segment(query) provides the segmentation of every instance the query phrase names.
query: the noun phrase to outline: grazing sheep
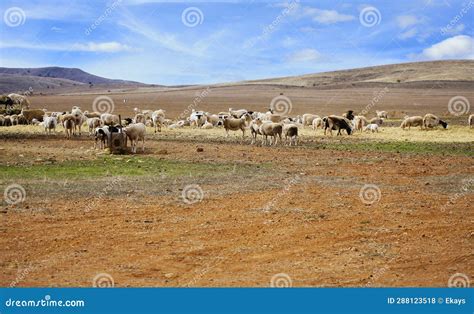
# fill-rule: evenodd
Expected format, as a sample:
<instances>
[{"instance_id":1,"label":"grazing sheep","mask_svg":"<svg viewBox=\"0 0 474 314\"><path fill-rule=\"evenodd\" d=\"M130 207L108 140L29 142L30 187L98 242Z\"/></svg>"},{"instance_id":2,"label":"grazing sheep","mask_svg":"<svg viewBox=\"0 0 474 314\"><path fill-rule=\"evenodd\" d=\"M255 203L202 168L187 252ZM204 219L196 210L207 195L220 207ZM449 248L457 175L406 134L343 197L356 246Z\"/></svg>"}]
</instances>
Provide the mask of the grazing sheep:
<instances>
[{"instance_id":1,"label":"grazing sheep","mask_svg":"<svg viewBox=\"0 0 474 314\"><path fill-rule=\"evenodd\" d=\"M12 121L9 115L6 115L3 122L3 126L12 126Z\"/></svg>"},{"instance_id":2,"label":"grazing sheep","mask_svg":"<svg viewBox=\"0 0 474 314\"><path fill-rule=\"evenodd\" d=\"M207 122L212 124L215 127L223 124L223 119L220 118L219 115L213 114L209 115L208 113L207 118Z\"/></svg>"},{"instance_id":3,"label":"grazing sheep","mask_svg":"<svg viewBox=\"0 0 474 314\"><path fill-rule=\"evenodd\" d=\"M372 132L372 133L376 132L378 133L379 126L377 125L379 124L368 124L365 128L365 132Z\"/></svg>"},{"instance_id":4,"label":"grazing sheep","mask_svg":"<svg viewBox=\"0 0 474 314\"><path fill-rule=\"evenodd\" d=\"M160 109L153 112L151 116L153 125L155 129L155 134L158 130L158 132L161 132L161 128L165 123L165 110Z\"/></svg>"},{"instance_id":5,"label":"grazing sheep","mask_svg":"<svg viewBox=\"0 0 474 314\"><path fill-rule=\"evenodd\" d=\"M43 118L45 114L45 111L41 109L22 109L21 113L25 118L28 122L29 125L33 119L37 119L39 121L43 121Z\"/></svg>"},{"instance_id":6,"label":"grazing sheep","mask_svg":"<svg viewBox=\"0 0 474 314\"><path fill-rule=\"evenodd\" d=\"M229 135L229 131L236 131L241 130L242 132L242 137L245 138L245 130L247 126L248 123L250 123L251 119L250 115L247 113L240 118L233 118L227 117L229 118L224 118L224 123L223 123L225 131L226 131L226 137L230 136Z\"/></svg>"},{"instance_id":7,"label":"grazing sheep","mask_svg":"<svg viewBox=\"0 0 474 314\"><path fill-rule=\"evenodd\" d=\"M251 144L255 144L256 143L257 135L261 135L260 130L261 120L262 122L261 118L256 118L250 122L249 126L251 133L252 139Z\"/></svg>"},{"instance_id":8,"label":"grazing sheep","mask_svg":"<svg viewBox=\"0 0 474 314\"><path fill-rule=\"evenodd\" d=\"M10 94L7 96L12 100L13 104L14 105L18 105L19 107L19 109L29 109L30 103L28 100L26 96L14 93Z\"/></svg>"},{"instance_id":9,"label":"grazing sheep","mask_svg":"<svg viewBox=\"0 0 474 314\"><path fill-rule=\"evenodd\" d=\"M355 130L357 130L361 132L363 131L363 129L368 123L367 119L363 116L357 115L356 117L355 115L353 122Z\"/></svg>"},{"instance_id":10,"label":"grazing sheep","mask_svg":"<svg viewBox=\"0 0 474 314\"><path fill-rule=\"evenodd\" d=\"M70 114L67 114L62 116L62 124L65 130L66 138L69 139L70 139L72 135L75 128L75 118L74 116Z\"/></svg>"},{"instance_id":11,"label":"grazing sheep","mask_svg":"<svg viewBox=\"0 0 474 314\"><path fill-rule=\"evenodd\" d=\"M6 115L5 117L4 115L4 119L3 126L12 126L12 121L10 115Z\"/></svg>"},{"instance_id":12,"label":"grazing sheep","mask_svg":"<svg viewBox=\"0 0 474 314\"><path fill-rule=\"evenodd\" d=\"M201 126L201 129L212 129L214 127L213 124L207 121Z\"/></svg>"},{"instance_id":13,"label":"grazing sheep","mask_svg":"<svg viewBox=\"0 0 474 314\"><path fill-rule=\"evenodd\" d=\"M301 118L302 118L302 122L303 126L312 126L313 122L316 118L320 118L320 116L319 115L311 114L303 114Z\"/></svg>"},{"instance_id":14,"label":"grazing sheep","mask_svg":"<svg viewBox=\"0 0 474 314\"><path fill-rule=\"evenodd\" d=\"M119 116L108 113L103 113L100 117L101 120L104 125L115 125L120 123L119 118Z\"/></svg>"},{"instance_id":15,"label":"grazing sheep","mask_svg":"<svg viewBox=\"0 0 474 314\"><path fill-rule=\"evenodd\" d=\"M168 128L173 129L177 128L181 128L185 126L186 122L185 120L180 120L168 126Z\"/></svg>"},{"instance_id":16,"label":"grazing sheep","mask_svg":"<svg viewBox=\"0 0 474 314\"><path fill-rule=\"evenodd\" d=\"M5 111L6 110L13 107L13 100L9 97L6 95L0 95L0 106L4 106Z\"/></svg>"},{"instance_id":17,"label":"grazing sheep","mask_svg":"<svg viewBox=\"0 0 474 314\"><path fill-rule=\"evenodd\" d=\"M440 119L436 116L432 114L426 114L423 118L423 127L424 125L425 129L432 128L436 127L438 125L442 125L444 129L447 129L448 127L448 123Z\"/></svg>"},{"instance_id":18,"label":"grazing sheep","mask_svg":"<svg viewBox=\"0 0 474 314\"><path fill-rule=\"evenodd\" d=\"M18 124L25 125L29 124L28 123L28 122L24 116L20 113L18 116Z\"/></svg>"},{"instance_id":19,"label":"grazing sheep","mask_svg":"<svg viewBox=\"0 0 474 314\"><path fill-rule=\"evenodd\" d=\"M351 121L354 120L353 110L348 110L347 112L342 115L345 118Z\"/></svg>"},{"instance_id":20,"label":"grazing sheep","mask_svg":"<svg viewBox=\"0 0 474 314\"><path fill-rule=\"evenodd\" d=\"M83 122L84 124L85 118L80 108L76 106L72 108L71 113L71 114L74 118L74 124L75 122L74 129L74 134L76 134L76 126L79 130L79 135L81 135L81 130Z\"/></svg>"},{"instance_id":21,"label":"grazing sheep","mask_svg":"<svg viewBox=\"0 0 474 314\"><path fill-rule=\"evenodd\" d=\"M50 134L52 129L56 134L57 118L55 117L51 117L53 116L47 117L49 116L44 116L43 120L43 124L45 131L45 133Z\"/></svg>"},{"instance_id":22,"label":"grazing sheep","mask_svg":"<svg viewBox=\"0 0 474 314\"><path fill-rule=\"evenodd\" d=\"M121 121L122 125L126 125L125 126L130 124L133 123L133 119L131 118L126 118Z\"/></svg>"},{"instance_id":23,"label":"grazing sheep","mask_svg":"<svg viewBox=\"0 0 474 314\"><path fill-rule=\"evenodd\" d=\"M423 127L423 117L419 116L414 116L410 117L405 117L405 118L401 124L400 127L404 130L407 126L410 131L411 126L412 127L416 127L419 126L422 131Z\"/></svg>"},{"instance_id":24,"label":"grazing sheep","mask_svg":"<svg viewBox=\"0 0 474 314\"><path fill-rule=\"evenodd\" d=\"M298 143L298 128L296 124L285 124L283 127L283 132L285 136L285 140L289 146L292 146L293 143L296 146Z\"/></svg>"},{"instance_id":25,"label":"grazing sheep","mask_svg":"<svg viewBox=\"0 0 474 314\"><path fill-rule=\"evenodd\" d=\"M319 117L315 119L312 122L312 129L315 130L318 128L323 128L323 122L322 118Z\"/></svg>"},{"instance_id":26,"label":"grazing sheep","mask_svg":"<svg viewBox=\"0 0 474 314\"><path fill-rule=\"evenodd\" d=\"M83 114L86 118L100 118L101 114L100 112L92 112L84 111Z\"/></svg>"},{"instance_id":27,"label":"grazing sheep","mask_svg":"<svg viewBox=\"0 0 474 314\"><path fill-rule=\"evenodd\" d=\"M376 124L380 127L383 123L384 122L384 118L376 117L372 118L369 122L369 124Z\"/></svg>"},{"instance_id":28,"label":"grazing sheep","mask_svg":"<svg viewBox=\"0 0 474 314\"><path fill-rule=\"evenodd\" d=\"M274 113L270 114L266 114L266 119L264 119L275 123L281 122L284 118L283 116L282 118L282 116L278 114L273 114Z\"/></svg>"},{"instance_id":29,"label":"grazing sheep","mask_svg":"<svg viewBox=\"0 0 474 314\"><path fill-rule=\"evenodd\" d=\"M376 109L376 114L378 118L388 119L388 113L385 111L377 111Z\"/></svg>"},{"instance_id":30,"label":"grazing sheep","mask_svg":"<svg viewBox=\"0 0 474 314\"><path fill-rule=\"evenodd\" d=\"M16 114L12 114L10 117L11 121L13 126L18 124L18 115Z\"/></svg>"},{"instance_id":31,"label":"grazing sheep","mask_svg":"<svg viewBox=\"0 0 474 314\"><path fill-rule=\"evenodd\" d=\"M474 114L471 114L468 119L468 125L471 127L469 128L473 128L474 126Z\"/></svg>"},{"instance_id":32,"label":"grazing sheep","mask_svg":"<svg viewBox=\"0 0 474 314\"><path fill-rule=\"evenodd\" d=\"M97 117L91 117L93 118L88 118L86 121L87 125L89 129L89 136L93 134L93 130L94 130L102 125L102 121Z\"/></svg>"},{"instance_id":33,"label":"grazing sheep","mask_svg":"<svg viewBox=\"0 0 474 314\"><path fill-rule=\"evenodd\" d=\"M144 114L140 113L139 113L137 114L136 114L133 120L133 123L141 123L146 124L146 116Z\"/></svg>"},{"instance_id":34,"label":"grazing sheep","mask_svg":"<svg viewBox=\"0 0 474 314\"><path fill-rule=\"evenodd\" d=\"M249 112L245 109L234 110L233 108L229 108L229 115L235 118L239 119L243 116Z\"/></svg>"},{"instance_id":35,"label":"grazing sheep","mask_svg":"<svg viewBox=\"0 0 474 314\"><path fill-rule=\"evenodd\" d=\"M136 148L138 141L142 140L142 150L144 153L145 149L145 144L146 126L142 123L134 123L136 124L131 124L128 126L124 128L124 132L128 139L130 139L131 143L131 147L132 153L136 153Z\"/></svg>"},{"instance_id":36,"label":"grazing sheep","mask_svg":"<svg viewBox=\"0 0 474 314\"><path fill-rule=\"evenodd\" d=\"M190 124L190 126L200 128L206 121L206 113L202 111L197 111L193 109L192 110L191 114L189 118Z\"/></svg>"},{"instance_id":37,"label":"grazing sheep","mask_svg":"<svg viewBox=\"0 0 474 314\"><path fill-rule=\"evenodd\" d=\"M260 124L259 130L263 137L262 141L262 145L266 145L267 143L268 136L273 137L274 141L274 145L277 145L278 141L278 137L280 138L280 142L282 142L282 137L283 125L279 123L269 122L271 121L267 121ZM269 144L272 145L272 139Z\"/></svg>"},{"instance_id":38,"label":"grazing sheep","mask_svg":"<svg viewBox=\"0 0 474 314\"><path fill-rule=\"evenodd\" d=\"M103 126L101 127L96 127L94 133L95 142L94 145L94 149L98 148L97 147L97 143L99 142L99 149L104 149L108 143L108 142L110 135L109 127L107 126Z\"/></svg>"},{"instance_id":39,"label":"grazing sheep","mask_svg":"<svg viewBox=\"0 0 474 314\"><path fill-rule=\"evenodd\" d=\"M341 135L341 129L345 129L348 135L352 135L352 129L351 124L349 120L341 116L329 115L331 116L325 117L323 118L324 128L325 129L324 134L326 135L327 130L329 129L329 131L332 137L332 130L336 130L338 131L337 135Z\"/></svg>"}]
</instances>

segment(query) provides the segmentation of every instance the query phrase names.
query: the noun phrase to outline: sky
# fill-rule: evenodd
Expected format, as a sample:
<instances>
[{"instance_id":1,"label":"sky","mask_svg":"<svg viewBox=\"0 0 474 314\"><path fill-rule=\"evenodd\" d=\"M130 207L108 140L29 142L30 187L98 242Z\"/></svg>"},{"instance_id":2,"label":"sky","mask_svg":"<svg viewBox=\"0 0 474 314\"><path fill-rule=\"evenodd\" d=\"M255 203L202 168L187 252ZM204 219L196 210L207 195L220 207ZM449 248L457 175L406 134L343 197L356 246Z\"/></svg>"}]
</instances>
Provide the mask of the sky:
<instances>
[{"instance_id":1,"label":"sky","mask_svg":"<svg viewBox=\"0 0 474 314\"><path fill-rule=\"evenodd\" d=\"M0 67L33 67L56 66L80 68L90 73L105 77L168 85L216 83L297 75L394 63L450 59L474 59L473 23L474 19L474 0L348 1L237 1L185 1L117 0L110 1L2 0L0 4L1 21L0 44Z\"/></svg>"}]
</instances>

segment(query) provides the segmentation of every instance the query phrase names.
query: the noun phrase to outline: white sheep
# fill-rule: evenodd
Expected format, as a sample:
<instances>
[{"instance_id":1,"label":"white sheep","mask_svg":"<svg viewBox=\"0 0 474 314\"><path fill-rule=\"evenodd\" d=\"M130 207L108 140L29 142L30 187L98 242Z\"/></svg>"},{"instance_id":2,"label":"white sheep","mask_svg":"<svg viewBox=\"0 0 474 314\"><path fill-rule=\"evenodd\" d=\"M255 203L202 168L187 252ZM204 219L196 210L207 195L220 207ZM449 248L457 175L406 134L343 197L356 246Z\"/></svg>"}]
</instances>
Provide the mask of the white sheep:
<instances>
[{"instance_id":1,"label":"white sheep","mask_svg":"<svg viewBox=\"0 0 474 314\"><path fill-rule=\"evenodd\" d=\"M79 130L79 135L81 135L81 127L85 120L85 117L82 112L80 108L76 106L74 106L71 111L71 114L74 118L74 134L76 134L76 126Z\"/></svg>"},{"instance_id":2,"label":"white sheep","mask_svg":"<svg viewBox=\"0 0 474 314\"><path fill-rule=\"evenodd\" d=\"M91 117L93 118L88 118L86 121L87 125L89 129L89 136L92 135L93 130L96 128L101 126L102 125L102 121L97 117Z\"/></svg>"},{"instance_id":3,"label":"white sheep","mask_svg":"<svg viewBox=\"0 0 474 314\"><path fill-rule=\"evenodd\" d=\"M57 118L55 117L49 117L45 115L43 119L43 124L45 131L45 133L51 134L51 130L53 130L56 134Z\"/></svg>"},{"instance_id":4,"label":"white sheep","mask_svg":"<svg viewBox=\"0 0 474 314\"><path fill-rule=\"evenodd\" d=\"M155 129L155 134L158 130L158 132L161 132L161 128L163 124L164 126L165 120L165 110L160 109L153 112L151 116L153 125Z\"/></svg>"},{"instance_id":5,"label":"white sheep","mask_svg":"<svg viewBox=\"0 0 474 314\"><path fill-rule=\"evenodd\" d=\"M213 124L207 121L201 126L201 129L212 129L214 127Z\"/></svg>"},{"instance_id":6,"label":"white sheep","mask_svg":"<svg viewBox=\"0 0 474 314\"><path fill-rule=\"evenodd\" d=\"M323 123L322 118L318 117L312 120L312 129L315 130L318 128L323 128Z\"/></svg>"},{"instance_id":7,"label":"white sheep","mask_svg":"<svg viewBox=\"0 0 474 314\"><path fill-rule=\"evenodd\" d=\"M317 118L321 118L319 117L321 116L313 114L309 114L307 113L302 115L302 122L304 126L311 126L313 125L313 121Z\"/></svg>"},{"instance_id":8,"label":"white sheep","mask_svg":"<svg viewBox=\"0 0 474 314\"><path fill-rule=\"evenodd\" d=\"M124 132L126 135L128 139L130 139L131 143L131 147L132 153L136 153L136 148L138 141L142 140L142 150L144 153L145 149L145 144L146 126L142 123L138 123L134 124L131 124L124 128Z\"/></svg>"},{"instance_id":9,"label":"white sheep","mask_svg":"<svg viewBox=\"0 0 474 314\"><path fill-rule=\"evenodd\" d=\"M378 124L374 123L371 123L366 126L364 130L366 131L364 132L372 132L372 133L376 132L378 133L379 128Z\"/></svg>"},{"instance_id":10,"label":"white sheep","mask_svg":"<svg viewBox=\"0 0 474 314\"><path fill-rule=\"evenodd\" d=\"M117 115L115 115L108 113L103 113L100 118L103 124L106 125L111 125L118 124L120 123L119 118Z\"/></svg>"}]
</instances>

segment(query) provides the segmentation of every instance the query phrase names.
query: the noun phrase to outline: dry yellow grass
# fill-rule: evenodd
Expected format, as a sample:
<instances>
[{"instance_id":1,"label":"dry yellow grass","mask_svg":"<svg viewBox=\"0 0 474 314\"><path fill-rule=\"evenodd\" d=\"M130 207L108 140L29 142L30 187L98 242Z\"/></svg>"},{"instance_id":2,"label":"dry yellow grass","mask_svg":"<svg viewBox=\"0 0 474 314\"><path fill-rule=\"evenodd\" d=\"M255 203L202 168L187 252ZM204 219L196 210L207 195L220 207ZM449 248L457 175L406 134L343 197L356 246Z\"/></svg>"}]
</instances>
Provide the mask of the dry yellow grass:
<instances>
[{"instance_id":1,"label":"dry yellow grass","mask_svg":"<svg viewBox=\"0 0 474 314\"><path fill-rule=\"evenodd\" d=\"M421 130L417 128L408 129L404 130L398 127L382 127L378 133L356 132L349 137L347 135L337 136L335 131L333 136L328 135L324 136L324 131L320 129L314 131L310 127L300 128L300 140L304 143L305 140L315 140L323 138L327 140L338 140L342 138L352 138L360 140L366 140L398 142L423 142L446 143L474 143L474 128L470 128L466 126L451 126L446 130L439 128L428 130ZM147 131L148 137L159 139L160 137L187 138L192 139L197 141L217 139L226 139L226 134L223 128L220 127L212 129L198 129L187 127L176 129L171 129L163 128L161 133L154 133L154 128L147 126ZM10 127L0 127L0 138L6 134L18 134L21 138L21 134L30 135L38 135L45 134L43 128L39 126L32 126L18 125ZM241 131L230 132L229 140L241 139ZM50 136L64 136L63 128L58 126L56 135ZM86 127L83 127L82 132L83 136L87 136L88 132ZM250 131L246 131L246 139L250 139Z\"/></svg>"}]
</instances>

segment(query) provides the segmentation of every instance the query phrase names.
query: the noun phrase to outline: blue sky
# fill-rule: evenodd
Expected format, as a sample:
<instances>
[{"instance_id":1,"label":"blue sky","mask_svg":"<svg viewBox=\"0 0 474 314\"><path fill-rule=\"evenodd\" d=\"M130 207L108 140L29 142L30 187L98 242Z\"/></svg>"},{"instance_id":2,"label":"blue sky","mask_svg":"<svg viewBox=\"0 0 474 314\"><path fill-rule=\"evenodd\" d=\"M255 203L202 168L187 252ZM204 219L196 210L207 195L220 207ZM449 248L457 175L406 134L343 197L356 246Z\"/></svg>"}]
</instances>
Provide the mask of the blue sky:
<instances>
[{"instance_id":1,"label":"blue sky","mask_svg":"<svg viewBox=\"0 0 474 314\"><path fill-rule=\"evenodd\" d=\"M130 0L100 1L59 1L55 0L25 1L3 0L0 5L2 17L0 44L0 67L32 67L53 66L76 67L100 76L169 85L182 84L202 84L295 75L384 64L426 60L455 59L474 59L473 21L474 17L474 0L349 1L176 1Z\"/></svg>"}]
</instances>

